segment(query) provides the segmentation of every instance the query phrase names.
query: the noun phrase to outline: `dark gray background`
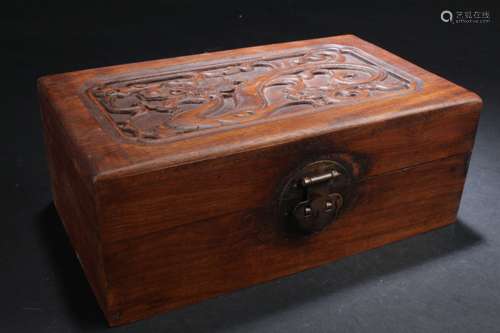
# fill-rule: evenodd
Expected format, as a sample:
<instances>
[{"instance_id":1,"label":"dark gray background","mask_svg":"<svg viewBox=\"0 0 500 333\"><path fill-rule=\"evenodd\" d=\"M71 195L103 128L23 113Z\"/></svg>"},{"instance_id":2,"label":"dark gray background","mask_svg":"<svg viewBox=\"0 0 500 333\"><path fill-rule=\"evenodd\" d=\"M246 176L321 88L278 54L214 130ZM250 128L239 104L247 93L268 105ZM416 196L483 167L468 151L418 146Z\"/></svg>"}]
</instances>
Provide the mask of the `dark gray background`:
<instances>
[{"instance_id":1,"label":"dark gray background","mask_svg":"<svg viewBox=\"0 0 500 333\"><path fill-rule=\"evenodd\" d=\"M357 2L267 1L212 3L176 3L139 1L79 2L41 4L33 1L19 1L1 10L2 94L2 181L4 218L0 232L0 332L63 332L106 331L106 324L69 244L52 203L34 81L41 75L94 67L240 47L347 33L354 33L448 79L477 92L485 101L457 224L290 277L250 288L113 330L119 332L494 332L500 331L500 137L499 34L500 18L494 5L475 2L451 4L447 2L367 5ZM492 23L487 24L445 24L439 18L442 9L490 11Z\"/></svg>"}]
</instances>

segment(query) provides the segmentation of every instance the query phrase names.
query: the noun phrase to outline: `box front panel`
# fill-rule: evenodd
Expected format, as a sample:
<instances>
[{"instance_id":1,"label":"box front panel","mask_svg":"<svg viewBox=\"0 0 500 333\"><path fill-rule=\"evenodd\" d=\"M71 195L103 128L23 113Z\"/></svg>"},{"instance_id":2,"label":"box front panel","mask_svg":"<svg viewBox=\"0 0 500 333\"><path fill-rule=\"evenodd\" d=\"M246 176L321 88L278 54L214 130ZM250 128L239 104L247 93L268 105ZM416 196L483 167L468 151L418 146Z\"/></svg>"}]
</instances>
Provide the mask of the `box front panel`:
<instances>
[{"instance_id":1,"label":"box front panel","mask_svg":"<svg viewBox=\"0 0 500 333\"><path fill-rule=\"evenodd\" d=\"M254 209L201 220L194 223L132 239L105 244L106 255L105 260L113 303L110 310L113 315L111 324L121 324L227 292L290 274L398 240L454 222L465 178L468 154L459 154L413 167L363 179L355 187L356 194L334 222L319 232L309 235L290 234L277 225L273 208L265 205Z\"/></svg>"}]
</instances>

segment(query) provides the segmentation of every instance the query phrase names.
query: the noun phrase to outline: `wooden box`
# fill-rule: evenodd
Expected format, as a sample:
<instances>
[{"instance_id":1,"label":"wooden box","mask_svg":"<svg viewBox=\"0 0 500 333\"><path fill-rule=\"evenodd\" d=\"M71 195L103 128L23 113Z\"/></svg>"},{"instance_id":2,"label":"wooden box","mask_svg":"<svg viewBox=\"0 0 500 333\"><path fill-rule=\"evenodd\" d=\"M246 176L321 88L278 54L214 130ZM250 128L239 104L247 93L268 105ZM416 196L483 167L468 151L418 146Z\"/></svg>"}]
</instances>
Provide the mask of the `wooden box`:
<instances>
[{"instance_id":1,"label":"wooden box","mask_svg":"<svg viewBox=\"0 0 500 333\"><path fill-rule=\"evenodd\" d=\"M281 277L455 222L482 102L479 96L352 35L240 49L66 73L40 78L38 88L55 204L88 279L110 325L123 324L244 287Z\"/></svg>"}]
</instances>

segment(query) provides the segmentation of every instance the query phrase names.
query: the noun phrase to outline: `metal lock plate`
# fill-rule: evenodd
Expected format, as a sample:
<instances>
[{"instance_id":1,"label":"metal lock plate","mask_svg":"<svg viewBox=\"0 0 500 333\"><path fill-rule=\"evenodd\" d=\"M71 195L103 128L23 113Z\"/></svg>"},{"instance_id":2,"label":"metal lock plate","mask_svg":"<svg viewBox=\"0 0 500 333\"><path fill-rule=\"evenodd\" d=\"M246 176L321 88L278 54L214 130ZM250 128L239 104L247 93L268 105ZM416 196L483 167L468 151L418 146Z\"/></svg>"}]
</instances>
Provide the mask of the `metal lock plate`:
<instances>
[{"instance_id":1,"label":"metal lock plate","mask_svg":"<svg viewBox=\"0 0 500 333\"><path fill-rule=\"evenodd\" d=\"M288 228L306 234L310 234L321 230L336 219L344 204L351 178L347 168L338 162L330 160L322 160L307 165L293 174L285 185L280 198L280 212Z\"/></svg>"}]
</instances>

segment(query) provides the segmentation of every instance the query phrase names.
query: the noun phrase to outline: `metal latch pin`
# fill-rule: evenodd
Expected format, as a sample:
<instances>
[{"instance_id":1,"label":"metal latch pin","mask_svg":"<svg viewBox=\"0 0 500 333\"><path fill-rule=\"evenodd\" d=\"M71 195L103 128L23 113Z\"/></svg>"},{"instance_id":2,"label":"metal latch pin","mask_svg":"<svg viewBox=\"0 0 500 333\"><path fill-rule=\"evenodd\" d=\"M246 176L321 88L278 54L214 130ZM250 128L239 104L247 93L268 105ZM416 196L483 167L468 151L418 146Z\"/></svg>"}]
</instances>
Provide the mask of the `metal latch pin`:
<instances>
[{"instance_id":1,"label":"metal latch pin","mask_svg":"<svg viewBox=\"0 0 500 333\"><path fill-rule=\"evenodd\" d=\"M326 181L339 176L341 175L341 173L335 170L331 170L333 171L316 176L309 177L309 176L304 177L301 182L303 186L308 187L306 186L312 185Z\"/></svg>"}]
</instances>

